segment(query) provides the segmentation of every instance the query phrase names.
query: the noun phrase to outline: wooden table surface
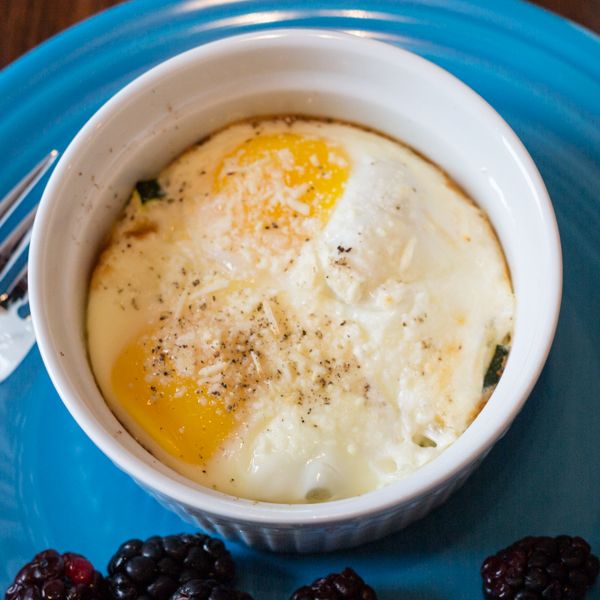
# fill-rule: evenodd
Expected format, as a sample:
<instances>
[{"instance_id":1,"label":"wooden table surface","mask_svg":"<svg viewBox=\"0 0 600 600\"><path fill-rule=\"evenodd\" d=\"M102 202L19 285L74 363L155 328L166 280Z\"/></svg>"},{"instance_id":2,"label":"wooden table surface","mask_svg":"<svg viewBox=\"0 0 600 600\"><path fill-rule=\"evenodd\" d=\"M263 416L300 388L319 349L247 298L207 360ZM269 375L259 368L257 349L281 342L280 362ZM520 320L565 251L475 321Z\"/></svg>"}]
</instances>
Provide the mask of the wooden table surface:
<instances>
[{"instance_id":1,"label":"wooden table surface","mask_svg":"<svg viewBox=\"0 0 600 600\"><path fill-rule=\"evenodd\" d=\"M25 52L57 32L103 9L118 4L122 0L0 0L0 68L4 67ZM600 34L600 0L534 0L534 3L549 9L585 26Z\"/></svg>"}]
</instances>

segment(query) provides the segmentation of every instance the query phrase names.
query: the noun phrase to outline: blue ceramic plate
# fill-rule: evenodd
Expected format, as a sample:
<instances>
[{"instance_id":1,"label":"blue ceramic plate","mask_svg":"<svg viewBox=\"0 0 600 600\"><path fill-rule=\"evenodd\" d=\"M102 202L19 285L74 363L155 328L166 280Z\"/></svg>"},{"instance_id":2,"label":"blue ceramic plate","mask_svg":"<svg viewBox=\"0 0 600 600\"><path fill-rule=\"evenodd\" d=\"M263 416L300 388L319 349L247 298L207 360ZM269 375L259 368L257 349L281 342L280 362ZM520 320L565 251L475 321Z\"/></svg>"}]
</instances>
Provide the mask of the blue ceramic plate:
<instances>
[{"instance_id":1,"label":"blue ceramic plate","mask_svg":"<svg viewBox=\"0 0 600 600\"><path fill-rule=\"evenodd\" d=\"M584 536L600 552L600 321L598 314L600 283L600 39L580 27L517 0L405 0L349 0L328 2L325 9L306 0L221 2L210 0L159 1L135 0L101 14L59 35L0 72L0 190L5 191L52 147L64 149L86 119L118 89L151 66L188 48L230 35L269 27L294 26L340 29L402 46L446 68L471 86L495 107L521 137L540 169L553 200L561 232L565 265L564 301L557 336L545 370L520 417L467 484L442 507L408 529L361 548L319 556L276 556L231 545L240 566L240 584L261 600L285 600L299 584L351 564L378 590L380 600L468 600L481 598L479 564L486 555L523 535L571 533ZM4 589L20 565L45 546L80 551L102 568L119 543L126 538L178 532L191 528L149 497L105 458L75 425L53 389L35 349L11 378L0 386L0 588ZM588 597L600 598L600 584Z\"/></svg>"}]
</instances>

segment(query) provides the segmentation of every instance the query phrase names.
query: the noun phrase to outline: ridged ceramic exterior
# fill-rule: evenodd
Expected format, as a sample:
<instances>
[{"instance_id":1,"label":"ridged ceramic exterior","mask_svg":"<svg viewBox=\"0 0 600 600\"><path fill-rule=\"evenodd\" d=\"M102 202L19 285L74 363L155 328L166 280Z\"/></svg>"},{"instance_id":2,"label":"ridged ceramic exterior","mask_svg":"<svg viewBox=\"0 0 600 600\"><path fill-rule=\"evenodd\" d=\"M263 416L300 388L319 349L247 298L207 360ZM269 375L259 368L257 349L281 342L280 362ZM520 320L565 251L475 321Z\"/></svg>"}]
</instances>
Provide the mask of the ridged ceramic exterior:
<instances>
[{"instance_id":1,"label":"ridged ceramic exterior","mask_svg":"<svg viewBox=\"0 0 600 600\"><path fill-rule=\"evenodd\" d=\"M354 547L380 538L394 531L402 529L411 523L423 517L433 509L441 504L464 483L480 461L478 461L464 470L445 485L406 504L395 506L377 515L372 515L367 518L357 517L323 525L312 526L308 524L283 526L279 524L259 524L238 520L234 522L177 502L150 489L146 488L161 504L187 521L195 523L203 530L258 549L264 549L276 552L290 552L303 553L328 552L342 548Z\"/></svg>"},{"instance_id":2,"label":"ridged ceramic exterior","mask_svg":"<svg viewBox=\"0 0 600 600\"><path fill-rule=\"evenodd\" d=\"M526 150L503 120L478 96L447 73L412 54L387 45L337 33L314 30L282 30L231 38L192 50L157 67L122 90L89 121L69 146L46 188L34 230L30 259L30 299L39 348L49 373L65 405L94 443L116 464L178 514L193 518L204 528L251 545L282 551L323 551L366 542L409 524L445 500L464 480L506 430L523 405L544 364L556 327L561 291L561 253L554 214L542 180ZM328 116L361 123L402 139L444 167L487 211L503 245L512 274L518 305L513 345L504 375L489 402L466 432L438 458L399 482L355 498L313 505L279 505L237 499L194 485L155 460L125 432L104 403L87 362L83 321L88 277L100 245L136 180L152 175L195 140L225 124L242 117L277 113L298 113Z\"/></svg>"},{"instance_id":3,"label":"ridged ceramic exterior","mask_svg":"<svg viewBox=\"0 0 600 600\"><path fill-rule=\"evenodd\" d=\"M203 529L259 549L266 549L277 552L296 552L300 553L329 552L337 549L357 546L380 538L394 531L402 529L411 523L423 517L433 509L441 504L464 483L479 462L479 460L443 486L406 504L396 506L381 513L367 517L357 517L322 526L311 526L305 524L301 526L258 525L254 523L230 522L213 515L208 515L190 507L185 508L178 506L167 500L159 498L162 503L188 520L192 519Z\"/></svg>"}]
</instances>

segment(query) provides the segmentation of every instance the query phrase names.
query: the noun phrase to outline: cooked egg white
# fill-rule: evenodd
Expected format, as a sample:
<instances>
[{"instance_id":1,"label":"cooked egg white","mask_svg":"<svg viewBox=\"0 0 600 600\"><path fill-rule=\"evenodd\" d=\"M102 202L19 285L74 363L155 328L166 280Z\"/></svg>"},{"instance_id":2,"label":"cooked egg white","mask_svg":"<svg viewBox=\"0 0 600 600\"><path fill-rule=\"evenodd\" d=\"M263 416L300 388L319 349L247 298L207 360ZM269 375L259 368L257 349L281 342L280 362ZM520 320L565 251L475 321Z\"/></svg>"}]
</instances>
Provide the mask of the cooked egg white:
<instances>
[{"instance_id":1,"label":"cooked egg white","mask_svg":"<svg viewBox=\"0 0 600 600\"><path fill-rule=\"evenodd\" d=\"M92 274L87 320L90 359L98 384L112 410L131 433L160 460L191 479L226 493L257 500L291 503L321 501L355 496L397 480L434 458L463 433L485 402L483 379L496 347L510 341L515 300L502 251L485 215L437 167L399 143L351 125L306 119L277 118L234 124L187 151L161 173L157 181L138 184Z\"/></svg>"}]
</instances>

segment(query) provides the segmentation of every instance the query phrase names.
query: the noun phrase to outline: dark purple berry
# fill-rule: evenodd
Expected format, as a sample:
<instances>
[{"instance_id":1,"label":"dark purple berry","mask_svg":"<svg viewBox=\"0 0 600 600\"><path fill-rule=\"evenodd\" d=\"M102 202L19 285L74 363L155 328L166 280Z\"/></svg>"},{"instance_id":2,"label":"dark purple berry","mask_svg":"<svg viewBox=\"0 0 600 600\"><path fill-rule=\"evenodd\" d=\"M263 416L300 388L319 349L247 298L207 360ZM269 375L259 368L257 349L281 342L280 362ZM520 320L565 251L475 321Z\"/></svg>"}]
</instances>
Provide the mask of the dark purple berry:
<instances>
[{"instance_id":1,"label":"dark purple berry","mask_svg":"<svg viewBox=\"0 0 600 600\"><path fill-rule=\"evenodd\" d=\"M233 579L235 572L235 565L229 553L222 553L220 557L214 556L215 560L214 565L214 569L215 579L223 581L227 581Z\"/></svg>"},{"instance_id":2,"label":"dark purple berry","mask_svg":"<svg viewBox=\"0 0 600 600\"><path fill-rule=\"evenodd\" d=\"M112 596L118 600L137 600L138 594L135 584L125 575L121 573L115 573L110 579L109 590Z\"/></svg>"},{"instance_id":3,"label":"dark purple berry","mask_svg":"<svg viewBox=\"0 0 600 600\"><path fill-rule=\"evenodd\" d=\"M221 541L202 534L182 534L164 537L154 536L144 541L134 539L122 544L110 561L108 566L109 576L107 580L110 593L114 600L167 600L176 593L180 586L191 580L213 580L222 585L230 583L235 576L235 566L231 556Z\"/></svg>"},{"instance_id":4,"label":"dark purple berry","mask_svg":"<svg viewBox=\"0 0 600 600\"><path fill-rule=\"evenodd\" d=\"M600 571L600 560L595 555L591 555L587 558L585 566L586 572L589 578L592 582L596 580Z\"/></svg>"},{"instance_id":5,"label":"dark purple berry","mask_svg":"<svg viewBox=\"0 0 600 600\"><path fill-rule=\"evenodd\" d=\"M206 551L203 547L196 547L191 547L184 560L184 565L189 569L204 572L211 568L209 567L214 564L214 559Z\"/></svg>"},{"instance_id":6,"label":"dark purple berry","mask_svg":"<svg viewBox=\"0 0 600 600\"><path fill-rule=\"evenodd\" d=\"M66 589L65 585L63 581L59 579L55 579L47 581L43 584L41 592L43 600L62 600L66 595Z\"/></svg>"},{"instance_id":7,"label":"dark purple berry","mask_svg":"<svg viewBox=\"0 0 600 600\"><path fill-rule=\"evenodd\" d=\"M183 584L189 581L197 578L195 571L188 569L186 569L181 572L179 579L180 584Z\"/></svg>"},{"instance_id":8,"label":"dark purple berry","mask_svg":"<svg viewBox=\"0 0 600 600\"><path fill-rule=\"evenodd\" d=\"M177 536L168 536L163 539L163 547L166 554L176 560L183 560L187 553L187 546L181 538Z\"/></svg>"},{"instance_id":9,"label":"dark purple berry","mask_svg":"<svg viewBox=\"0 0 600 600\"><path fill-rule=\"evenodd\" d=\"M137 539L133 539L125 542L119 547L118 553L128 558L135 556L139 553L143 544L141 540Z\"/></svg>"},{"instance_id":10,"label":"dark purple berry","mask_svg":"<svg viewBox=\"0 0 600 600\"><path fill-rule=\"evenodd\" d=\"M157 567L160 574L166 575L174 579L180 577L181 566L176 560L170 557L166 556L157 560Z\"/></svg>"},{"instance_id":11,"label":"dark purple berry","mask_svg":"<svg viewBox=\"0 0 600 600\"><path fill-rule=\"evenodd\" d=\"M301 587L292 594L291 600L376 600L376 595L372 588L368 586L358 574L350 568L346 568L340 573L334 573L322 578L316 580L310 585Z\"/></svg>"},{"instance_id":12,"label":"dark purple berry","mask_svg":"<svg viewBox=\"0 0 600 600\"><path fill-rule=\"evenodd\" d=\"M232 589L215 580L203 580L195 579L187 582L183 585L172 595L171 600L253 600L252 596L244 592Z\"/></svg>"},{"instance_id":13,"label":"dark purple berry","mask_svg":"<svg viewBox=\"0 0 600 600\"><path fill-rule=\"evenodd\" d=\"M576 568L581 566L585 562L588 553L581 547L577 546L565 547L561 552L561 562L568 568Z\"/></svg>"},{"instance_id":14,"label":"dark purple berry","mask_svg":"<svg viewBox=\"0 0 600 600\"><path fill-rule=\"evenodd\" d=\"M168 600L177 589L177 585L172 578L165 576L159 576L156 580L151 583L147 588L148 595L153 599L158 600Z\"/></svg>"},{"instance_id":15,"label":"dark purple berry","mask_svg":"<svg viewBox=\"0 0 600 600\"><path fill-rule=\"evenodd\" d=\"M514 596L514 600L539 600L539 598L538 594L528 591L520 591Z\"/></svg>"},{"instance_id":16,"label":"dark purple berry","mask_svg":"<svg viewBox=\"0 0 600 600\"><path fill-rule=\"evenodd\" d=\"M95 574L95 570L92 564L88 560L81 556L70 553L63 554L65 574L74 584L81 584L88 585L93 582Z\"/></svg>"},{"instance_id":17,"label":"dark purple berry","mask_svg":"<svg viewBox=\"0 0 600 600\"><path fill-rule=\"evenodd\" d=\"M555 580L543 590L541 596L543 600L560 600L562 597L562 586L558 580Z\"/></svg>"},{"instance_id":18,"label":"dark purple berry","mask_svg":"<svg viewBox=\"0 0 600 600\"><path fill-rule=\"evenodd\" d=\"M578 600L584 598L586 591L596 580L600 566L598 558L592 554L589 544L581 538L563 535L554 538L545 536L541 537L530 536L522 539L492 556L486 558L481 567L484 596L487 600Z\"/></svg>"},{"instance_id":19,"label":"dark purple berry","mask_svg":"<svg viewBox=\"0 0 600 600\"><path fill-rule=\"evenodd\" d=\"M117 572L121 569L128 559L138 555L142 545L141 540L134 540L130 540L122 544L119 548L117 552L112 558L108 566L108 570L109 576Z\"/></svg>"},{"instance_id":20,"label":"dark purple berry","mask_svg":"<svg viewBox=\"0 0 600 600\"><path fill-rule=\"evenodd\" d=\"M101 575L85 557L72 553L59 554L57 551L49 549L39 553L18 572L12 584L5 593L5 600L108 600L105 581Z\"/></svg>"},{"instance_id":21,"label":"dark purple berry","mask_svg":"<svg viewBox=\"0 0 600 600\"><path fill-rule=\"evenodd\" d=\"M159 538L153 537L144 542L140 549L140 554L145 557L147 557L155 561L160 560L165 554L164 549L161 543Z\"/></svg>"},{"instance_id":22,"label":"dark purple berry","mask_svg":"<svg viewBox=\"0 0 600 600\"><path fill-rule=\"evenodd\" d=\"M126 574L137 584L145 584L154 579L157 570L156 563L150 558L143 556L134 556L128 560L124 567Z\"/></svg>"},{"instance_id":23,"label":"dark purple berry","mask_svg":"<svg viewBox=\"0 0 600 600\"><path fill-rule=\"evenodd\" d=\"M40 600L40 595L39 590L35 587L28 587L22 591L19 597L22 600Z\"/></svg>"},{"instance_id":24,"label":"dark purple berry","mask_svg":"<svg viewBox=\"0 0 600 600\"><path fill-rule=\"evenodd\" d=\"M547 573L552 580L556 580L560 583L566 581L569 573L567 568L562 563L557 561L549 564L545 568Z\"/></svg>"},{"instance_id":25,"label":"dark purple berry","mask_svg":"<svg viewBox=\"0 0 600 600\"><path fill-rule=\"evenodd\" d=\"M524 585L526 589L534 591L539 591L545 588L548 583L548 577L546 573L542 568L538 567L533 567L528 569L525 575L524 580ZM511 586L512 587L518 587L516 586ZM507 583L511 583L507 581Z\"/></svg>"}]
</instances>

